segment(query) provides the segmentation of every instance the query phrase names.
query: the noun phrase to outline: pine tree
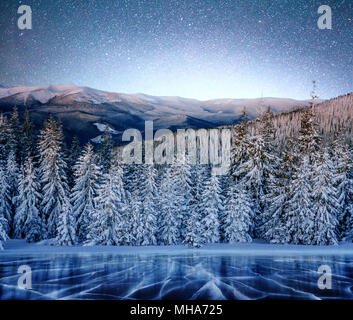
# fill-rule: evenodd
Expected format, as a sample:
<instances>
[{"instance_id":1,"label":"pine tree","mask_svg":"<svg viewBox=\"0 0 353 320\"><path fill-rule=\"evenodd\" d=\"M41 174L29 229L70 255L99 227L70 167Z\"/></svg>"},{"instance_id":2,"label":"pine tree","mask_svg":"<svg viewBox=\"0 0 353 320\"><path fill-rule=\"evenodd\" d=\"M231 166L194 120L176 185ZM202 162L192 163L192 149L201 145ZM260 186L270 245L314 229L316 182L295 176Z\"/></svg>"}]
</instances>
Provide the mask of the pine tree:
<instances>
[{"instance_id":1,"label":"pine tree","mask_svg":"<svg viewBox=\"0 0 353 320\"><path fill-rule=\"evenodd\" d=\"M63 203L61 211L58 218L57 235L55 240L57 245L66 246L70 246L75 245L77 241L76 237L75 222L75 218L73 214L72 206L68 198L67 201Z\"/></svg>"},{"instance_id":2,"label":"pine tree","mask_svg":"<svg viewBox=\"0 0 353 320\"><path fill-rule=\"evenodd\" d=\"M29 151L30 153L33 157L36 153L35 146L35 140L33 124L31 123L28 110L26 110L24 115L24 119L21 130L21 142L22 146L21 151L21 164L25 161L28 154Z\"/></svg>"},{"instance_id":3,"label":"pine tree","mask_svg":"<svg viewBox=\"0 0 353 320\"><path fill-rule=\"evenodd\" d=\"M108 173L103 175L103 182L98 191L98 195L95 200L96 204L96 208L93 214L93 218L90 225L86 243L88 245L119 245L123 243L124 232L130 232L126 228L126 222L125 220L127 208L125 202L124 189L122 181L123 171L116 159Z\"/></svg>"},{"instance_id":4,"label":"pine tree","mask_svg":"<svg viewBox=\"0 0 353 320\"><path fill-rule=\"evenodd\" d=\"M283 220L286 224L284 230L284 243L303 244L312 244L314 221L313 202L311 197L312 191L312 179L311 175L313 170L312 166L309 162L309 157L305 156L302 161L300 166L295 174L291 183L289 191L288 210L286 210L286 214Z\"/></svg>"},{"instance_id":5,"label":"pine tree","mask_svg":"<svg viewBox=\"0 0 353 320\"><path fill-rule=\"evenodd\" d=\"M18 112L17 107L14 107L12 115L10 120L11 136L11 149L15 154L15 160L19 163L21 159L22 149L23 145L21 140L22 134L21 126L20 125Z\"/></svg>"},{"instance_id":6,"label":"pine tree","mask_svg":"<svg viewBox=\"0 0 353 320\"><path fill-rule=\"evenodd\" d=\"M320 245L338 244L336 232L337 232L337 209L339 205L336 197L337 191L333 185L333 176L332 171L333 165L326 150L323 151L313 171L314 175L313 181L314 183L313 192L314 210L313 233L313 239L311 244Z\"/></svg>"},{"instance_id":7,"label":"pine tree","mask_svg":"<svg viewBox=\"0 0 353 320\"><path fill-rule=\"evenodd\" d=\"M137 242L140 245L156 245L157 243L156 235L157 231L157 227L156 223L157 221L156 198L157 194L156 175L156 170L153 165L144 164L143 167L141 181L142 179L141 185L139 191L139 195L141 203L141 209L139 218L139 222L143 232L138 234Z\"/></svg>"},{"instance_id":8,"label":"pine tree","mask_svg":"<svg viewBox=\"0 0 353 320\"><path fill-rule=\"evenodd\" d=\"M8 223L0 211L0 250L3 250L3 241L5 241L9 238L8 237L6 230L6 226L8 225Z\"/></svg>"},{"instance_id":9,"label":"pine tree","mask_svg":"<svg viewBox=\"0 0 353 320\"><path fill-rule=\"evenodd\" d=\"M283 171L281 171L282 175L279 175L269 183L268 188L268 193L266 196L266 200L267 204L265 208L264 213L263 237L272 243L284 243L286 238L286 234L287 226L286 228L287 219L286 215L287 213L289 189L289 179L286 179L286 176L283 177ZM282 168L285 166L284 164Z\"/></svg>"},{"instance_id":10,"label":"pine tree","mask_svg":"<svg viewBox=\"0 0 353 320\"><path fill-rule=\"evenodd\" d=\"M68 156L68 183L71 188L74 186L74 167L80 156L82 151L81 148L79 140L77 136L75 136L72 141L69 155Z\"/></svg>"},{"instance_id":11,"label":"pine tree","mask_svg":"<svg viewBox=\"0 0 353 320\"><path fill-rule=\"evenodd\" d=\"M5 231L8 236L10 232L10 226L13 219L12 215L11 200L10 188L6 174L6 171L4 167L4 164L0 162L0 215L5 219L1 222L3 222L3 226Z\"/></svg>"},{"instance_id":12,"label":"pine tree","mask_svg":"<svg viewBox=\"0 0 353 320\"><path fill-rule=\"evenodd\" d=\"M18 206L16 209L16 214L14 220L14 236L17 238L24 238L29 242L35 242L42 239L43 225L40 213L40 208L41 196L39 192L40 188L40 185L38 181L37 170L34 166L32 158L29 153L27 159L25 162L21 171L19 186L19 193L16 200Z\"/></svg>"},{"instance_id":13,"label":"pine tree","mask_svg":"<svg viewBox=\"0 0 353 320\"><path fill-rule=\"evenodd\" d=\"M249 135L247 129L247 114L244 108L241 123L234 128L233 127L232 145L231 154L231 158L230 175L235 182L236 182L240 179L238 171L237 171L239 166L248 160L249 155L248 154L248 145Z\"/></svg>"},{"instance_id":14,"label":"pine tree","mask_svg":"<svg viewBox=\"0 0 353 320\"><path fill-rule=\"evenodd\" d=\"M202 195L203 195L206 172L206 168L199 164L192 167L191 173L193 178L193 186L192 190L193 200L191 207L191 213L187 221L186 228L186 233L184 243L188 246L197 248L201 247L202 243L202 229L201 225L202 205Z\"/></svg>"},{"instance_id":15,"label":"pine tree","mask_svg":"<svg viewBox=\"0 0 353 320\"><path fill-rule=\"evenodd\" d=\"M254 236L259 237L263 236L263 230L262 226L265 222L263 214L265 206L265 197L268 192L267 188L274 175L276 174L276 170L277 158L271 154L267 152L264 140L262 136L258 135L250 138L248 144L248 160L240 165L234 173L240 178L238 183L242 183L252 202L252 209L255 214L254 219L255 225Z\"/></svg>"},{"instance_id":16,"label":"pine tree","mask_svg":"<svg viewBox=\"0 0 353 320\"><path fill-rule=\"evenodd\" d=\"M129 235L130 235L129 239L126 239L125 242L126 245L135 245L133 246L141 245L143 238L144 230L144 226L142 222L141 213L142 209L142 205L137 194L137 192L133 192L131 195L130 200L130 215L129 213L130 230Z\"/></svg>"},{"instance_id":17,"label":"pine tree","mask_svg":"<svg viewBox=\"0 0 353 320\"><path fill-rule=\"evenodd\" d=\"M13 135L11 127L7 118L7 117L2 114L0 114L0 162L2 161L6 161L7 156L11 150L13 150L14 146L13 141Z\"/></svg>"},{"instance_id":18,"label":"pine tree","mask_svg":"<svg viewBox=\"0 0 353 320\"><path fill-rule=\"evenodd\" d=\"M159 203L159 209L158 224L159 228L158 237L158 243L166 245L173 245L178 243L178 228L176 216L176 206L174 194L174 184L173 184L171 168L167 167L166 169L160 185L159 194L160 195L158 203Z\"/></svg>"},{"instance_id":19,"label":"pine tree","mask_svg":"<svg viewBox=\"0 0 353 320\"><path fill-rule=\"evenodd\" d=\"M179 233L178 240L179 243L183 243L185 239L186 231L186 224L188 219L190 215L190 208L192 205L193 198L192 193L191 169L188 163L186 158L173 161L171 168L174 184L175 198L177 206L176 211L176 216Z\"/></svg>"},{"instance_id":20,"label":"pine tree","mask_svg":"<svg viewBox=\"0 0 353 320\"><path fill-rule=\"evenodd\" d=\"M40 176L42 187L42 195L41 210L45 218L49 238L55 238L57 234L57 229L59 216L65 213L67 209L68 197L68 188L66 174L66 164L63 153L63 140L61 128L51 116L40 133L39 149L40 157Z\"/></svg>"},{"instance_id":21,"label":"pine tree","mask_svg":"<svg viewBox=\"0 0 353 320\"><path fill-rule=\"evenodd\" d=\"M11 210L11 218L9 217L7 218L10 225L10 233L11 235L14 227L13 224L13 218L15 214L16 206L16 198L18 194L18 190L19 170L18 165L17 165L15 152L12 150L9 154L7 159L6 168L7 179L9 188L8 193L9 191L9 195Z\"/></svg>"},{"instance_id":22,"label":"pine tree","mask_svg":"<svg viewBox=\"0 0 353 320\"><path fill-rule=\"evenodd\" d=\"M252 240L250 234L251 226L253 219L253 212L251 206L250 201L243 187L239 183L239 185L230 187L228 196L225 207L224 230L224 236L225 242L233 243L236 242L251 242Z\"/></svg>"},{"instance_id":23,"label":"pine tree","mask_svg":"<svg viewBox=\"0 0 353 320\"><path fill-rule=\"evenodd\" d=\"M76 227L78 239L79 242L83 242L87 239L88 228L91 222L95 207L95 198L98 196L99 180L101 176L100 168L95 164L95 156L92 145L89 142L85 147L75 166L74 165L75 184L72 190L71 199L73 207L73 214L77 223Z\"/></svg>"},{"instance_id":24,"label":"pine tree","mask_svg":"<svg viewBox=\"0 0 353 320\"><path fill-rule=\"evenodd\" d=\"M110 132L110 129L108 125L106 125L104 131L98 153L98 165L101 167L102 173L107 173L112 163L113 151L113 147L112 136Z\"/></svg>"},{"instance_id":25,"label":"pine tree","mask_svg":"<svg viewBox=\"0 0 353 320\"><path fill-rule=\"evenodd\" d=\"M350 172L353 165L352 160L349 154L349 150L344 140L342 132L337 132L334 140L331 146L331 156L333 168L332 167L333 175L333 185L337 191L337 200L339 204L337 212L338 213L337 217L339 224L339 229L338 231L341 238L345 237L349 231L349 221L353 214L353 208L351 204L353 201L352 192L352 188L353 182L350 176Z\"/></svg>"},{"instance_id":26,"label":"pine tree","mask_svg":"<svg viewBox=\"0 0 353 320\"><path fill-rule=\"evenodd\" d=\"M205 188L202 194L202 213L201 217L202 233L202 239L203 243L215 243L219 242L220 238L219 227L219 212L223 209L222 204L222 200L220 196L221 190L219 184L217 175L212 175L206 182Z\"/></svg>"}]
</instances>

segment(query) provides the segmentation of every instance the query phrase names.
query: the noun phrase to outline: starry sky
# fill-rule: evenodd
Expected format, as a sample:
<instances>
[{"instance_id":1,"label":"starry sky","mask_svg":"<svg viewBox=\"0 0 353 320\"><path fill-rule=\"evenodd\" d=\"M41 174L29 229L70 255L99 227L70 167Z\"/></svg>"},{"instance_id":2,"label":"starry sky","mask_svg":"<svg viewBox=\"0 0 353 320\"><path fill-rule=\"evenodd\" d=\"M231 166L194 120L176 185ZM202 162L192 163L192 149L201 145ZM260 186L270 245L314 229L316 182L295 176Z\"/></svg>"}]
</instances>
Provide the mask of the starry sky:
<instances>
[{"instance_id":1,"label":"starry sky","mask_svg":"<svg viewBox=\"0 0 353 320\"><path fill-rule=\"evenodd\" d=\"M353 0L347 0L110 0L25 0L21 1L3 0L0 4L0 85L11 85L75 84L110 91L129 93L142 93L164 96L169 95L200 99L229 98L282 97L301 99L309 98L312 80L318 80L318 95L322 98L329 98L353 91ZM17 26L17 9L21 4L30 5L33 12L33 30L19 30ZM320 30L317 25L319 5L331 5L333 21L333 30Z\"/></svg>"}]
</instances>

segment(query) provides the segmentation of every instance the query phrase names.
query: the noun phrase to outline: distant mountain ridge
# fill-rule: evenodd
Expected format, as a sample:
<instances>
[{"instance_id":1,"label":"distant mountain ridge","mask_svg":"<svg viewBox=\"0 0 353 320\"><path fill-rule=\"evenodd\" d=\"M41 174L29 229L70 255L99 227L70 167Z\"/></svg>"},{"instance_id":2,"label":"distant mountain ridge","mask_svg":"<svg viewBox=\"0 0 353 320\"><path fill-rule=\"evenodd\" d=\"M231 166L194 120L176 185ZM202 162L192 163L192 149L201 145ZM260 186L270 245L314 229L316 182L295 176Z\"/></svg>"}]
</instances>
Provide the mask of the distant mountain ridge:
<instances>
[{"instance_id":1,"label":"distant mountain ridge","mask_svg":"<svg viewBox=\"0 0 353 320\"><path fill-rule=\"evenodd\" d=\"M108 124L112 129L121 132L128 128L135 128L143 130L145 120L154 120L155 129L168 128L175 130L179 128L209 128L221 125L233 124L238 122L245 107L250 119L254 119L269 105L274 112L287 111L297 107L304 107L309 104L308 100L299 100L279 98L239 99L219 99L203 101L179 97L158 97L140 93L136 94L129 94L110 92L68 84L70 85L52 85L33 87L20 86L12 87L0 86L0 112L4 113L11 112L14 106L18 107L20 114L28 108L32 120L38 127L51 114L61 119L65 130L70 135L77 135L83 143L98 136L100 132L94 123Z\"/></svg>"}]
</instances>

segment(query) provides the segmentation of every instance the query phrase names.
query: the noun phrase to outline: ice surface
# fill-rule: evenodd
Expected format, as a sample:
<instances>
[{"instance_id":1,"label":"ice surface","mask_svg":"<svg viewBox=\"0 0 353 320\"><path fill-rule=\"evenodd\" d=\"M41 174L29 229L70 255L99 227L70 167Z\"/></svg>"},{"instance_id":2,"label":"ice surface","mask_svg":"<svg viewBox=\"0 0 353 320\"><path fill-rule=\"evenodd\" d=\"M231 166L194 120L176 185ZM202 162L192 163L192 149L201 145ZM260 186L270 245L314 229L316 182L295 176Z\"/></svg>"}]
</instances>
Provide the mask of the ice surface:
<instances>
[{"instance_id":1,"label":"ice surface","mask_svg":"<svg viewBox=\"0 0 353 320\"><path fill-rule=\"evenodd\" d=\"M184 250L178 247L165 249L155 247L139 248L112 248L102 249L98 247L89 248L64 248L37 246L31 245L20 250L16 248L23 242L13 242L7 245L7 249L0 254L0 299L7 299L270 299L353 299L353 254L329 254L325 255L312 253L304 255L292 254L260 255L254 254L246 255L247 250L234 252L225 246L217 254L211 247L199 250ZM17 272L19 266L24 264L29 265L33 272L32 290L22 290L17 287L17 282L20 275ZM319 290L317 283L320 276L317 272L319 266L324 264L332 267L332 290ZM248 247L260 247L260 243Z\"/></svg>"}]
</instances>

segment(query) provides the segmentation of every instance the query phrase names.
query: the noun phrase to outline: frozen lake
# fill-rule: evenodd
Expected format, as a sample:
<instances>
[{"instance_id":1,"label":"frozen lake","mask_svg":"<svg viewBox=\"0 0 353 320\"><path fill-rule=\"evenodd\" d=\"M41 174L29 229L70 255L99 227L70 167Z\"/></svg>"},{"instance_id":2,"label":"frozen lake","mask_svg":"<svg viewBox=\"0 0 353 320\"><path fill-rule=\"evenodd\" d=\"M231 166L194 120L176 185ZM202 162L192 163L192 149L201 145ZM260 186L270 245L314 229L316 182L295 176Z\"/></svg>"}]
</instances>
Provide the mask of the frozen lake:
<instances>
[{"instance_id":1,"label":"frozen lake","mask_svg":"<svg viewBox=\"0 0 353 320\"><path fill-rule=\"evenodd\" d=\"M143 254L81 253L69 253L52 254L46 253L4 254L0 253L0 299L6 299L330 299L334 298L353 299L353 255L342 254L338 255L309 255L297 256L279 255L271 256L222 254L222 255L194 251L188 254L159 254L155 253ZM17 288L17 282L20 276L17 272L19 265L28 265L32 270L32 290L25 290ZM332 290L319 290L317 283L320 276L317 272L320 265L329 265L332 269Z\"/></svg>"}]
</instances>

